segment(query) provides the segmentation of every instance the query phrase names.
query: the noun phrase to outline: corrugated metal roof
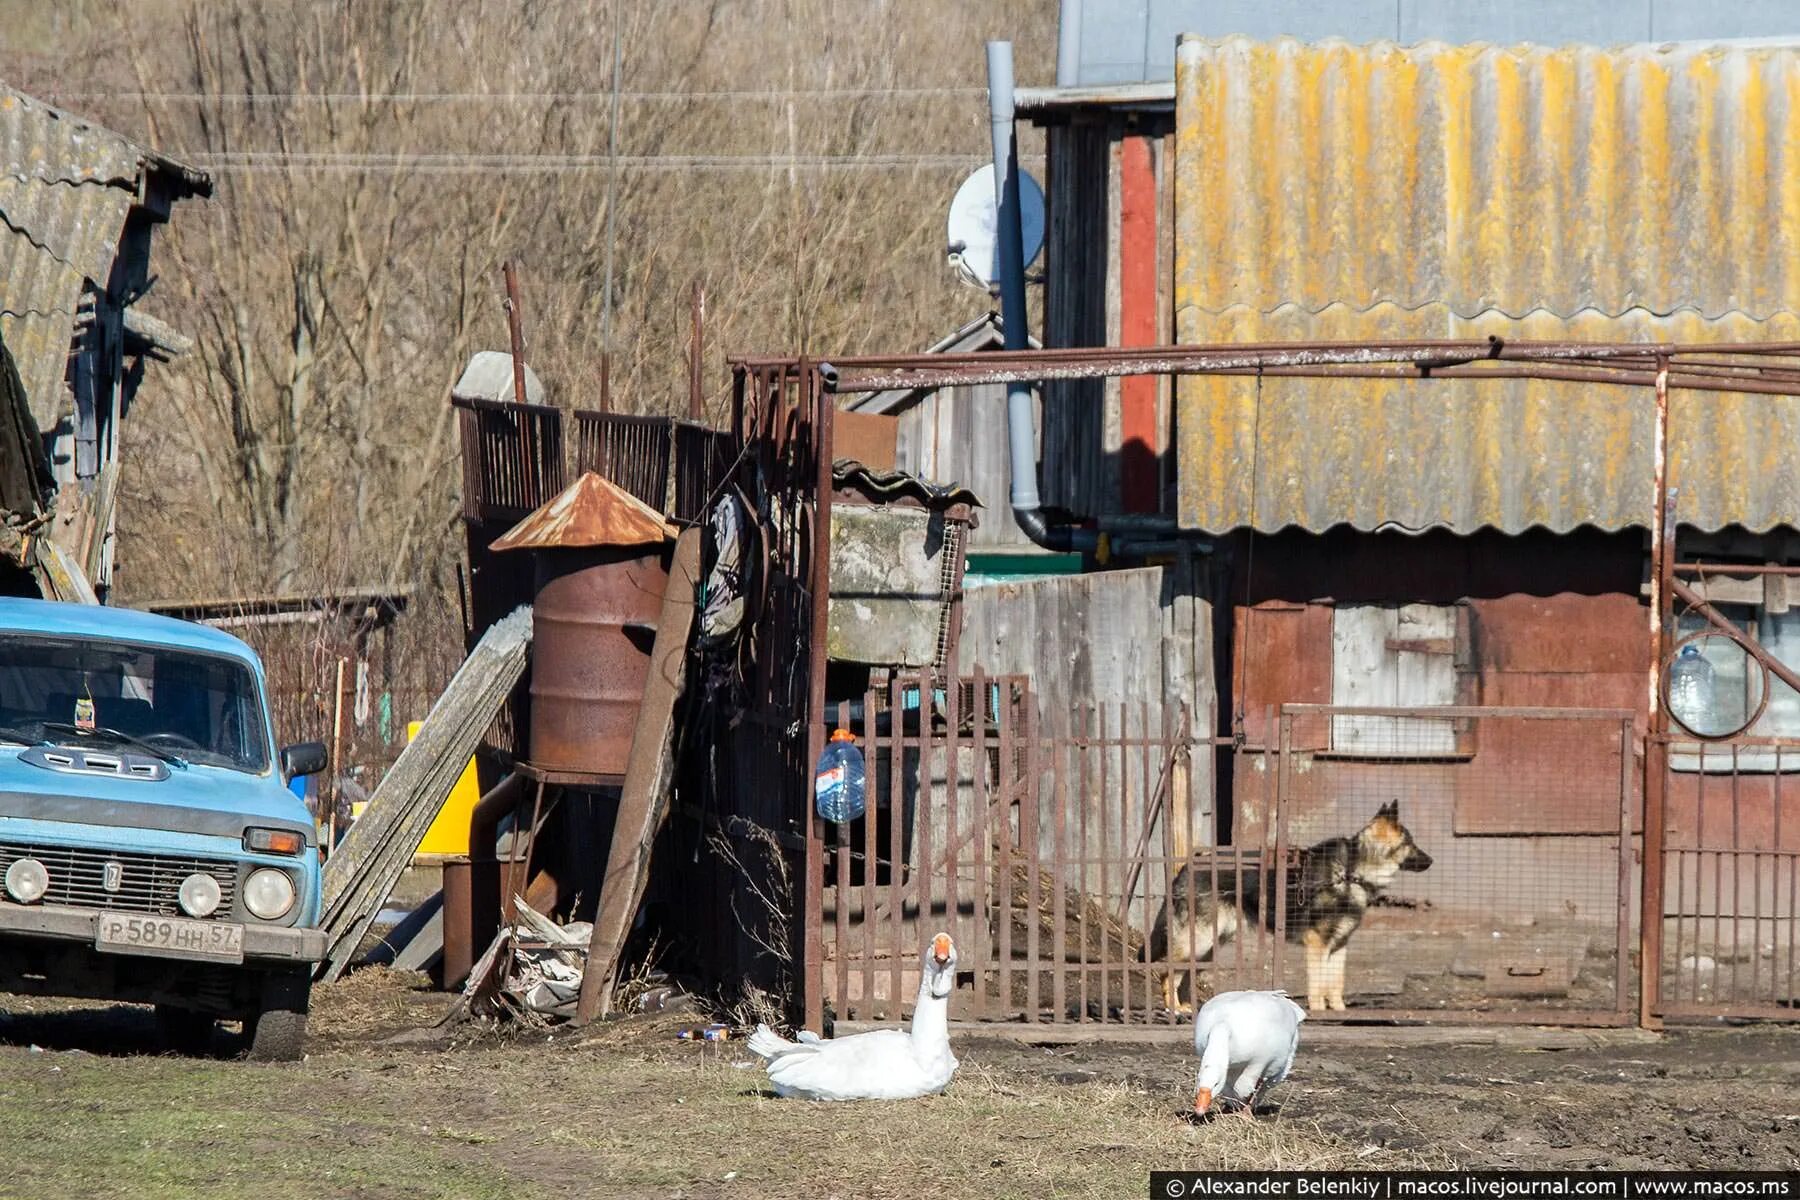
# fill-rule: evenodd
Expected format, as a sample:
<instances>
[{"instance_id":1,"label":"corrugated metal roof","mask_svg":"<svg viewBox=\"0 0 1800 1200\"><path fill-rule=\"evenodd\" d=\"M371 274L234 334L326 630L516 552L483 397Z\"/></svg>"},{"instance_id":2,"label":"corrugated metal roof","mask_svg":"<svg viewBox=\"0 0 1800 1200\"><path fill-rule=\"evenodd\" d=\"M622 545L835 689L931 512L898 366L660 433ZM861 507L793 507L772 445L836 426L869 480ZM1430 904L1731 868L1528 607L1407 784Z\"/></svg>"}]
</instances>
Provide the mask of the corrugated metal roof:
<instances>
[{"instance_id":1,"label":"corrugated metal roof","mask_svg":"<svg viewBox=\"0 0 1800 1200\"><path fill-rule=\"evenodd\" d=\"M911 499L928 508L941 509L960 504L982 507L982 503L973 491L957 482L942 484L927 481L904 471L879 472L855 460L839 459L833 463L834 485L841 489L851 489L876 502L889 502L900 499Z\"/></svg>"},{"instance_id":2,"label":"corrugated metal roof","mask_svg":"<svg viewBox=\"0 0 1800 1200\"><path fill-rule=\"evenodd\" d=\"M104 287L129 209L138 196L141 177L149 170L169 177L174 195L211 194L208 177L93 124L0 84L0 331L14 355L36 420L48 430L68 405L64 375L84 280Z\"/></svg>"},{"instance_id":3,"label":"corrugated metal roof","mask_svg":"<svg viewBox=\"0 0 1800 1200\"><path fill-rule=\"evenodd\" d=\"M1792 47L1531 48L1188 41L1177 56L1176 305L1180 341L1478 336L1694 341L1800 337L1800 51ZM1645 523L1652 504L1648 392L1551 382L1473 384L1274 380L1256 380L1187 377L1178 385L1181 520L1196 529L1371 527L1617 528ZM1781 451L1800 443L1800 403L1776 398L1677 394L1671 424L1671 481L1681 488L1680 519L1702 527L1800 525L1800 475Z\"/></svg>"}]
</instances>

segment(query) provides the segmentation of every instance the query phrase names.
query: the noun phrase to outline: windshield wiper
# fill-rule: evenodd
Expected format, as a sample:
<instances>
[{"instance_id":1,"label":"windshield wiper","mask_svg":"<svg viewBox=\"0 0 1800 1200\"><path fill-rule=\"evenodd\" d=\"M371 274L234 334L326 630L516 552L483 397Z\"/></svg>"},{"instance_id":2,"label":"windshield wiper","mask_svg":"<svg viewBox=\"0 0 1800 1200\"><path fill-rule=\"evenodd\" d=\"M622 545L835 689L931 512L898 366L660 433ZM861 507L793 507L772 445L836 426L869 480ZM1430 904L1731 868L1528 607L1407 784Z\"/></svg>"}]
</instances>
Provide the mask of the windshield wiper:
<instances>
[{"instance_id":1,"label":"windshield wiper","mask_svg":"<svg viewBox=\"0 0 1800 1200\"><path fill-rule=\"evenodd\" d=\"M27 733L24 727L18 726L0 725L0 741L6 741L28 746L42 743L41 734L36 736Z\"/></svg>"},{"instance_id":2,"label":"windshield wiper","mask_svg":"<svg viewBox=\"0 0 1800 1200\"><path fill-rule=\"evenodd\" d=\"M186 769L188 764L185 760L142 739L110 727L98 726L87 728L73 724L60 722L42 722L42 728L47 731L53 730L83 736L105 737L134 746L173 766Z\"/></svg>"}]
</instances>

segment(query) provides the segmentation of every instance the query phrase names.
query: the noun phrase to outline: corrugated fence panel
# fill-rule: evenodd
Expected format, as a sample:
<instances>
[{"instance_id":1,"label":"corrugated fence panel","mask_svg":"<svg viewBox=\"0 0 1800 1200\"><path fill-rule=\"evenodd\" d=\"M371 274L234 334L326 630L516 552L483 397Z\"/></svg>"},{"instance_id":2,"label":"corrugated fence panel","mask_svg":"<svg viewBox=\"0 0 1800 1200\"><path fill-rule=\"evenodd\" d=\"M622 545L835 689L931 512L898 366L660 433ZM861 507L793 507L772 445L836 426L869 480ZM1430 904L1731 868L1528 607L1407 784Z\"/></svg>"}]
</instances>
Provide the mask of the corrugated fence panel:
<instances>
[{"instance_id":1,"label":"corrugated fence panel","mask_svg":"<svg viewBox=\"0 0 1800 1200\"><path fill-rule=\"evenodd\" d=\"M1800 337L1800 111L1800 48L1560 49L1232 41L1182 43L1177 60L1176 299L1179 340L1512 336L1596 340L1779 340ZM1182 523L1200 529L1373 526L1523 529L1642 525L1650 509L1649 397L1626 390L1545 383L1424 385L1185 378L1178 387ZM1678 396L1672 421L1671 478L1682 489L1680 519L1699 526L1800 524L1800 480L1774 449L1800 435L1800 404L1775 398Z\"/></svg>"}]
</instances>

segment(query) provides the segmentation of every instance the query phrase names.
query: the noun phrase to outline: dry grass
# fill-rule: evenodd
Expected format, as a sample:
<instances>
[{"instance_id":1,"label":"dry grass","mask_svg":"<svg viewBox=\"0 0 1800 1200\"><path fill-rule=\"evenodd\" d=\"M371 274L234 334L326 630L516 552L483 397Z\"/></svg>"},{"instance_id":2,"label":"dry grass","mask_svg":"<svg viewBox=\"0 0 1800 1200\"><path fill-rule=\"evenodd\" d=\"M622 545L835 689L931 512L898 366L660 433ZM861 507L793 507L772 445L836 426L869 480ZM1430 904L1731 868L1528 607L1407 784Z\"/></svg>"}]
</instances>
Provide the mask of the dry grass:
<instances>
[{"instance_id":1,"label":"dry grass","mask_svg":"<svg viewBox=\"0 0 1800 1200\"><path fill-rule=\"evenodd\" d=\"M1141 1196L1150 1169L1309 1169L1407 1167L1665 1168L1716 1165L1792 1169L1800 1085L1793 1031L1751 1031L1551 1054L1493 1048L1313 1045L1275 1097L1281 1116L1190 1124L1181 1115L1195 1067L1188 1048L1088 1045L1056 1050L959 1036L960 1073L947 1094L905 1104L825 1105L775 1099L740 1042L690 1043L676 1036L699 1015L668 1011L549 1036L475 1025L459 1029L454 1043L410 1041L443 997L415 990L416 978L370 970L319 991L308 1060L285 1066L77 1052L118 1050L152 1041L147 1011L46 1009L0 1021L0 1197L53 1194L162 1197L305 1194L310 1197L669 1196L700 1197ZM18 1000L0 996L0 1010L19 1013Z\"/></svg>"},{"instance_id":2,"label":"dry grass","mask_svg":"<svg viewBox=\"0 0 1800 1200\"><path fill-rule=\"evenodd\" d=\"M1223 1120L1192 1127L1177 1117L1185 1061L1172 1054L1169 1087L1115 1082L1063 1085L984 1065L978 1050L964 1048L965 1065L949 1094L903 1105L837 1106L778 1100L766 1093L741 1044L679 1043L680 1016L668 1015L615 1023L583 1039L490 1038L456 1051L427 1053L376 1046L328 1049L291 1068L149 1057L121 1059L0 1049L1 1196L79 1189L93 1196L281 1195L438 1197L552 1193L563 1196L917 1197L929 1176L940 1195L1116 1196L1140 1193L1151 1167L1327 1167L1369 1163L1356 1145L1300 1122ZM349 1010L332 994L327 1010Z\"/></svg>"}]
</instances>

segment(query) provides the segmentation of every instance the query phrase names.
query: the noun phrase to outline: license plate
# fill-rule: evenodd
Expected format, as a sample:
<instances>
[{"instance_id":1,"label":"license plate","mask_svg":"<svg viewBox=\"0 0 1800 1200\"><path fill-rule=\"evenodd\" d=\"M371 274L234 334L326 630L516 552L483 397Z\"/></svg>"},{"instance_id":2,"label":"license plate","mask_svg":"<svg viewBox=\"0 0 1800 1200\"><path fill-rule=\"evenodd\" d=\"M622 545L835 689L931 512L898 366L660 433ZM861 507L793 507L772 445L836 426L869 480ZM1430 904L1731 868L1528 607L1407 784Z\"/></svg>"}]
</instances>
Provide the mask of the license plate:
<instances>
[{"instance_id":1,"label":"license plate","mask_svg":"<svg viewBox=\"0 0 1800 1200\"><path fill-rule=\"evenodd\" d=\"M233 923L133 915L107 912L100 914L97 921L95 947L99 951L186 959L238 963L243 962L243 925Z\"/></svg>"}]
</instances>

